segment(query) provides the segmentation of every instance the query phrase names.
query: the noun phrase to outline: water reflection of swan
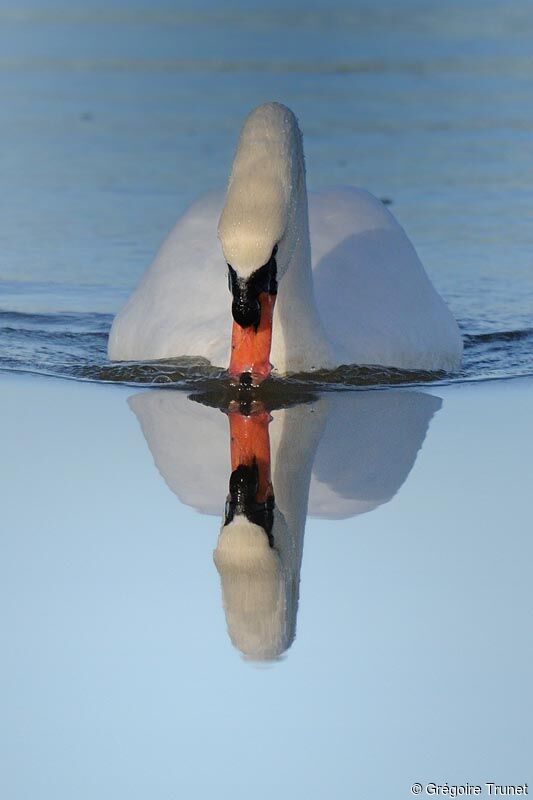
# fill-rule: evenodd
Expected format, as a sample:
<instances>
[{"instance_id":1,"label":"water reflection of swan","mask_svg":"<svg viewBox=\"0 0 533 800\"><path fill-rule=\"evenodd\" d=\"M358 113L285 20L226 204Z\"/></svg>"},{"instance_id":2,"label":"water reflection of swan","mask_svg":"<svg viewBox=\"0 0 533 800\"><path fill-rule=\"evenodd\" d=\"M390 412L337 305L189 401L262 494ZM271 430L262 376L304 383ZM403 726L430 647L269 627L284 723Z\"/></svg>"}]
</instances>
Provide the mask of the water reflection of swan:
<instances>
[{"instance_id":1,"label":"water reflection of swan","mask_svg":"<svg viewBox=\"0 0 533 800\"><path fill-rule=\"evenodd\" d=\"M426 434L431 417L441 407L440 399L428 394L406 391L348 392L324 395L313 402L273 411L270 417L259 405L244 410L234 405L224 412L190 400L183 393L156 389L129 398L161 476L181 501L204 513L220 516L230 483L230 492L214 557L221 580L224 606L230 638L246 657L263 660L278 657L290 646L295 633L306 514L328 518L348 517L369 511L392 498L409 474ZM250 472L254 459L258 465L256 477Z\"/></svg>"},{"instance_id":2,"label":"water reflection of swan","mask_svg":"<svg viewBox=\"0 0 533 800\"><path fill-rule=\"evenodd\" d=\"M298 407L285 410L281 438L277 444L275 458L271 457L269 425L272 418L261 403L256 402L243 413L237 404L229 409L231 472L226 510L214 557L221 581L224 607L230 636L235 646L249 658L265 660L277 657L289 647L294 637L299 594L299 581L310 477L314 453L322 430L323 421L316 408Z\"/></svg>"}]
</instances>

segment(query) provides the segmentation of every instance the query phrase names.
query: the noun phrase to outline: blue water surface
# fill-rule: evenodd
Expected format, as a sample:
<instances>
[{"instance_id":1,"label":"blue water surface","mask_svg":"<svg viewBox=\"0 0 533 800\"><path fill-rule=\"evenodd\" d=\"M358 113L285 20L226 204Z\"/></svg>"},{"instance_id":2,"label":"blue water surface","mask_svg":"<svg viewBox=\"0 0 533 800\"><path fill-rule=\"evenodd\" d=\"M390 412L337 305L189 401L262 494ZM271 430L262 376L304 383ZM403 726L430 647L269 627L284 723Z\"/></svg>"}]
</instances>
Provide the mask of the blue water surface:
<instances>
[{"instance_id":1,"label":"blue water surface","mask_svg":"<svg viewBox=\"0 0 533 800\"><path fill-rule=\"evenodd\" d=\"M23 2L0 7L0 146L3 190L0 223L0 280L6 283L3 307L18 311L17 290L32 293L41 287L31 310L115 311L151 260L162 239L189 202L212 187L225 185L241 121L251 108L271 98L287 103L299 117L304 134L310 188L342 183L359 185L392 202L391 210L406 228L431 276L468 334L515 330L531 327L533 284L533 111L531 101L533 10L528 0L442 3L390 0L381 3L357 2L221 3L145 2Z\"/></svg>"}]
</instances>

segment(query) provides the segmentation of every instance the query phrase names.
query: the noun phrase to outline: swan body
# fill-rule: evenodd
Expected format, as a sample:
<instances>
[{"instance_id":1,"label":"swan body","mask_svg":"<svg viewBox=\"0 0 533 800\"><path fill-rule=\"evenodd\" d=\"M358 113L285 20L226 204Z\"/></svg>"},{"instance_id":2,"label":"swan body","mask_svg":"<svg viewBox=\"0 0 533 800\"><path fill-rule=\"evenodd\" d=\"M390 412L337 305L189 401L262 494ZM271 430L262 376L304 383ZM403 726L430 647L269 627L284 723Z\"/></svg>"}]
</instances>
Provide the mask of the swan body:
<instances>
[{"instance_id":1,"label":"swan body","mask_svg":"<svg viewBox=\"0 0 533 800\"><path fill-rule=\"evenodd\" d=\"M379 365L398 368L453 371L459 367L463 342L451 312L433 287L413 247L401 226L381 202L364 190L351 187L325 189L307 196L302 140L293 112L278 103L268 103L252 112L243 127L227 192L212 192L194 203L175 224L134 293L115 319L110 334L108 352L111 360L148 360L183 356L204 357L214 366L227 367L231 357L232 297L227 288L227 263L232 266L236 282L245 287L274 254L278 284L272 320L270 360L277 373L309 371L346 364Z\"/></svg>"}]
</instances>

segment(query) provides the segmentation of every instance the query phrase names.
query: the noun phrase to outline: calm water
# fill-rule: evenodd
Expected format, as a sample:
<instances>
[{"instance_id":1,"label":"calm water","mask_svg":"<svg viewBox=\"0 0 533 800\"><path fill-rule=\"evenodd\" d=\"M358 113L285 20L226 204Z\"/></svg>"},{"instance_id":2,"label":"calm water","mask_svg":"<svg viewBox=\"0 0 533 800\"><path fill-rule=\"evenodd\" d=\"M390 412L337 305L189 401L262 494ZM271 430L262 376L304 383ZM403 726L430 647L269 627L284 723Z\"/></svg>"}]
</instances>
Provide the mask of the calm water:
<instances>
[{"instance_id":1,"label":"calm water","mask_svg":"<svg viewBox=\"0 0 533 800\"><path fill-rule=\"evenodd\" d=\"M408 797L413 781L531 783L531 671L533 667L530 498L531 454L531 379L409 390L330 392L303 405L273 411L269 429L274 500L271 548L264 533L241 543L220 529L230 512L230 429L239 442L239 428L202 396L190 401L184 392L101 385L0 374L0 426L3 502L0 541L0 794L10 800L123 800L194 798L288 798L361 797L373 800ZM248 540L248 559L238 558Z\"/></svg>"},{"instance_id":2,"label":"calm water","mask_svg":"<svg viewBox=\"0 0 533 800\"><path fill-rule=\"evenodd\" d=\"M0 51L2 210L0 217L0 308L29 316L0 316L1 367L121 380L124 371L105 367L105 335L113 315L151 260L161 240L190 201L226 181L241 120L252 107L267 99L279 99L295 109L304 131L310 188L351 182L393 202L390 208L406 228L431 276L462 326L467 347L462 378L533 373L533 108L531 100L533 9L529 2L415 2L293 3L276 5L202 2L191 7L177 2L112 2L105 5L72 3L67 8L53 2L3 4L0 10ZM188 369L164 370L162 380L182 380ZM127 373L134 380L154 380L154 369ZM354 384L368 379L357 373L333 377ZM53 316L58 311L77 313L76 319ZM369 380L387 381L379 373Z\"/></svg>"},{"instance_id":3,"label":"calm water","mask_svg":"<svg viewBox=\"0 0 533 800\"><path fill-rule=\"evenodd\" d=\"M533 359L533 5L529 2L393 2L186 3L139 0L88 3L21 0L0 5L0 429L3 500L0 567L0 794L10 800L237 798L409 797L412 781L519 783L531 779L531 617L530 456ZM452 377L355 368L270 383L261 394L262 407L231 406L223 376L199 361L111 365L105 356L109 324L179 215L194 198L226 181L240 124L251 107L273 98L293 107L303 127L310 189L342 182L363 186L387 202L414 242L423 262L460 323L466 342L462 372ZM248 465L245 428L256 423L251 455L269 454L270 478L235 472ZM335 392L336 388L407 383L381 391ZM261 519L266 534L250 539L251 519ZM482 387L468 384L487 378L502 379Z\"/></svg>"}]
</instances>

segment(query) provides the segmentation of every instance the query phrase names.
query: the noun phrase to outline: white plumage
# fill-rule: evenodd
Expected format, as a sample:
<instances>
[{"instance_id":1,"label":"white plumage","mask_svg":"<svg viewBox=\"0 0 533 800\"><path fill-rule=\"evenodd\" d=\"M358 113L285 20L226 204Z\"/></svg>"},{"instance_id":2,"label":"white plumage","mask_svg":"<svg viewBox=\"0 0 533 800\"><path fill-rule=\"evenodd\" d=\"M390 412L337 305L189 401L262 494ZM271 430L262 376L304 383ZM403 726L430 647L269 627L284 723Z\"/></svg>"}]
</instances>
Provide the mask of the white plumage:
<instances>
[{"instance_id":1,"label":"white plumage","mask_svg":"<svg viewBox=\"0 0 533 800\"><path fill-rule=\"evenodd\" d=\"M223 368L228 367L232 321L230 295L227 288L227 259L243 278L268 261L274 245L278 245L278 297L274 312L271 363L279 373L306 371L346 364L380 365L400 368L453 371L459 366L463 343L453 316L432 285L406 233L381 202L362 189L345 187L322 190L307 197L301 134L292 111L277 103L268 103L252 112L243 126L227 194L215 191L194 203L176 223L141 282L114 321L109 340L109 357L114 360L141 360L198 355Z\"/></svg>"}]
</instances>

